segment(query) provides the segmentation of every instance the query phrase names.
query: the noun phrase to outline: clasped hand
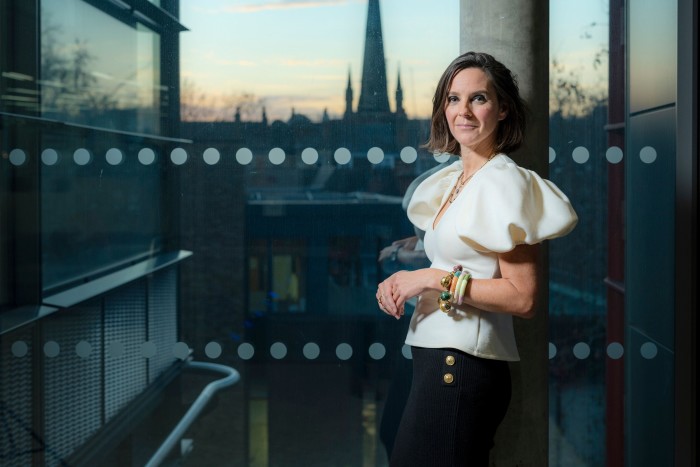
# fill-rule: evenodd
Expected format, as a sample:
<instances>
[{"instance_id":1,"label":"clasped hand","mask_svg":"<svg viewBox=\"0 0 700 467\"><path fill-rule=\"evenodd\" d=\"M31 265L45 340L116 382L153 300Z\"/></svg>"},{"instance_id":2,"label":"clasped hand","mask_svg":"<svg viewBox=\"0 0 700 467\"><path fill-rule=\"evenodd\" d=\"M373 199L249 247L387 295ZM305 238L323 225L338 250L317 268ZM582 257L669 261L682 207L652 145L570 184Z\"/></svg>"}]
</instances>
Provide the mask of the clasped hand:
<instances>
[{"instance_id":1,"label":"clasped hand","mask_svg":"<svg viewBox=\"0 0 700 467\"><path fill-rule=\"evenodd\" d=\"M419 295L432 287L425 284L439 283L440 271L432 268L426 268L413 271L400 271L395 273L379 284L376 295L379 307L383 312L398 319L404 314L406 301L411 298ZM438 277L437 281L434 277Z\"/></svg>"}]
</instances>

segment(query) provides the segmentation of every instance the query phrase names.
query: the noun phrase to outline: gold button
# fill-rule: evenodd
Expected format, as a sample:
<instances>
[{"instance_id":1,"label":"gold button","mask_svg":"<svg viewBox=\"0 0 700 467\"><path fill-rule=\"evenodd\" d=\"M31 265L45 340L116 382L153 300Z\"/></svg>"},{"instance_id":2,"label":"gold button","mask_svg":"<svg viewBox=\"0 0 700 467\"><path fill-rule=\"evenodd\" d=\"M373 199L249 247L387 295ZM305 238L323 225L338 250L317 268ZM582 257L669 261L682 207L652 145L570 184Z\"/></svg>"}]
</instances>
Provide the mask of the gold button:
<instances>
[{"instance_id":1,"label":"gold button","mask_svg":"<svg viewBox=\"0 0 700 467\"><path fill-rule=\"evenodd\" d=\"M455 357L451 355L448 355L445 360L446 364L450 366L454 365L455 363Z\"/></svg>"},{"instance_id":2,"label":"gold button","mask_svg":"<svg viewBox=\"0 0 700 467\"><path fill-rule=\"evenodd\" d=\"M453 382L454 378L454 376L450 373L446 373L445 375L444 373L443 379L445 383L450 384Z\"/></svg>"}]
</instances>

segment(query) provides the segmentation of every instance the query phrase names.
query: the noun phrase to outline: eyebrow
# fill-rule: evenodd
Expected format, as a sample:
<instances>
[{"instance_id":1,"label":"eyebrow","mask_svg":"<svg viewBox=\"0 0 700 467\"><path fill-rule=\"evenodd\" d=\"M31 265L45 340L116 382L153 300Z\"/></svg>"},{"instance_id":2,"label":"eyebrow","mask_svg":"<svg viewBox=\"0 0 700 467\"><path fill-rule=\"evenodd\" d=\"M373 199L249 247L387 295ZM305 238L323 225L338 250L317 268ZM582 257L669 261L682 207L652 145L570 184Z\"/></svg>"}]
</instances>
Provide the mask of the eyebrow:
<instances>
[{"instance_id":1,"label":"eyebrow","mask_svg":"<svg viewBox=\"0 0 700 467\"><path fill-rule=\"evenodd\" d=\"M469 93L470 96L481 94L491 95L492 93L485 89L481 90L479 90ZM454 91L448 91L447 95L450 96L459 94L458 92Z\"/></svg>"}]
</instances>

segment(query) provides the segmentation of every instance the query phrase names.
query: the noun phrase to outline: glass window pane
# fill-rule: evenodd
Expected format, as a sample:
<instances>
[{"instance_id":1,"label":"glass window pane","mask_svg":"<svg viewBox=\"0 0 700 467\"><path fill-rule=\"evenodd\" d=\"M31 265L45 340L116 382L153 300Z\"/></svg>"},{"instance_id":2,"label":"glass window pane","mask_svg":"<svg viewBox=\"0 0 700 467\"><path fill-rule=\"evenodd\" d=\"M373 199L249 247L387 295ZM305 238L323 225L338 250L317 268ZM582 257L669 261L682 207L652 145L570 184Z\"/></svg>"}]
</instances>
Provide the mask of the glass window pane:
<instances>
[{"instance_id":1,"label":"glass window pane","mask_svg":"<svg viewBox=\"0 0 700 467\"><path fill-rule=\"evenodd\" d=\"M608 6L603 2L572 2L550 1L550 178L568 194L579 216L579 224L569 236L550 242L550 414L550 465L606 465L606 410L611 401L606 399L606 368L615 362L606 355L608 318L613 312L608 306L605 278L609 275L608 234L620 226L608 225L609 210L620 202L611 183L617 183L609 176L618 161L610 162L605 157L609 142L605 129L608 122L610 25ZM608 449L621 449L620 445Z\"/></svg>"},{"instance_id":2,"label":"glass window pane","mask_svg":"<svg viewBox=\"0 0 700 467\"><path fill-rule=\"evenodd\" d=\"M385 466L411 378L412 354L404 343L409 321L389 318L377 308L375 285L394 271L427 266L420 234L405 217L406 201L417 178L451 158L426 151L434 88L444 68L467 44L460 44L460 18L470 14L469 1L373 0L364 1L168 0L0 0L0 465L147 465L148 461L188 465L342 465ZM581 220L571 235L549 242L549 462L551 466L665 465L674 461L676 333L675 245L676 100L696 97L677 95L677 3L550 0L549 176L570 198ZM182 422L183 432L167 444L168 434Z\"/></svg>"}]
</instances>

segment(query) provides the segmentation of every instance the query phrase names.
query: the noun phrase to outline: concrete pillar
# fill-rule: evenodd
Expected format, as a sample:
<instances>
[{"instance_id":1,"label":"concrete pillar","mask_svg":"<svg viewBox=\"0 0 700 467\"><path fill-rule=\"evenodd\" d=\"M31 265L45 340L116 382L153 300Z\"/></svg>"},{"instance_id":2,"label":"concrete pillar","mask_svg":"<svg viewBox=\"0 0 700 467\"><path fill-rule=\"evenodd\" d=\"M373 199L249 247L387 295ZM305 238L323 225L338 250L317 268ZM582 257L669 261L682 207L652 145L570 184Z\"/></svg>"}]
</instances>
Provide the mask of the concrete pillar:
<instances>
[{"instance_id":1,"label":"concrete pillar","mask_svg":"<svg viewBox=\"0 0 700 467\"><path fill-rule=\"evenodd\" d=\"M548 59L549 13L548 0L460 0L461 13L460 51L480 51L489 53L510 68L517 77L521 93L532 111L527 132L525 145L512 157L519 165L530 168L546 178L548 171ZM492 464L499 466L546 466L548 462L548 291L547 256L545 246L540 259L541 287L537 317L529 321L515 319L516 336L522 361L511 365L513 384L513 395L509 412L499 430L492 455Z\"/></svg>"}]
</instances>

